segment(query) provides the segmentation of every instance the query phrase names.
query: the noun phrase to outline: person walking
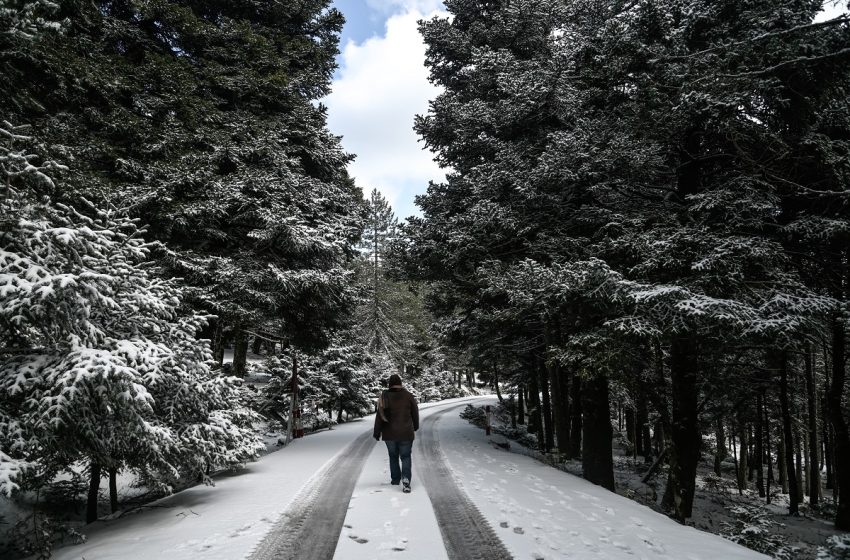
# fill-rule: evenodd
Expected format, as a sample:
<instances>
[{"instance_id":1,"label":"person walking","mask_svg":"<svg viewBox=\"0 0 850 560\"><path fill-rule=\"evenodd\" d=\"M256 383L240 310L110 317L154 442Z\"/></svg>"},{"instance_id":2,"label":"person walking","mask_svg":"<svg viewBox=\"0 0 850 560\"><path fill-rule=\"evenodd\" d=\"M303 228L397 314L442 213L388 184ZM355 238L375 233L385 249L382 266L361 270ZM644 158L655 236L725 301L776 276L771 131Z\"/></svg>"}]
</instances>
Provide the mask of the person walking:
<instances>
[{"instance_id":1,"label":"person walking","mask_svg":"<svg viewBox=\"0 0 850 560\"><path fill-rule=\"evenodd\" d=\"M401 377L397 374L392 374L389 379L389 388L382 393L378 401L373 436L376 440L383 439L387 447L389 457L391 484L395 485L402 484L403 492L407 493L411 492L412 468L411 456L414 437L414 433L419 427L419 417L418 404L412 394L402 387Z\"/></svg>"}]
</instances>

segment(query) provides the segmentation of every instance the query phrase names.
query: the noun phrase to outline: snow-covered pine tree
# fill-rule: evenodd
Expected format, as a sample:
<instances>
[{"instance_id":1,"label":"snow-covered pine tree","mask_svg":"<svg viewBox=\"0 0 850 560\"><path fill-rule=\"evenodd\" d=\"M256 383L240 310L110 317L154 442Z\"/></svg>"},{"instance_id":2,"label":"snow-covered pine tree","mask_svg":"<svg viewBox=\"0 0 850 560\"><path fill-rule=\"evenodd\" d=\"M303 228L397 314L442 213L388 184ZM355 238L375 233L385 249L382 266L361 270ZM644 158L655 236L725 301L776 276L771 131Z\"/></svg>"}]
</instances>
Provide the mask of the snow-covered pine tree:
<instances>
[{"instance_id":1,"label":"snow-covered pine tree","mask_svg":"<svg viewBox=\"0 0 850 560\"><path fill-rule=\"evenodd\" d=\"M670 504L679 519L690 516L700 439L698 414L699 387L720 386L706 363L742 342L775 347L797 340L836 304L805 285L781 243L783 200L788 167L807 148L787 140L795 126L788 114L789 75L804 81L809 100L844 99L825 77L834 76L847 56L845 21L810 25L820 2L695 3L685 8L675 2L521 2L485 4L460 0L449 5L454 17L422 24L433 79L445 88L416 128L454 173L420 199L425 218L411 220L405 254L408 274L435 282L430 305L454 332L475 332L487 303L483 296L497 276L477 274L491 260L496 274L529 257L545 272L550 264L591 263L596 256L622 277L621 317L609 317L609 325L653 348L662 384L668 371L672 380ZM551 310L567 339L589 334L568 308ZM490 298L492 309L512 313L498 298ZM582 315L603 311L611 302L581 310ZM538 340L550 329L538 322ZM728 379L752 379L737 370ZM841 149L835 141L823 153Z\"/></svg>"},{"instance_id":2,"label":"snow-covered pine tree","mask_svg":"<svg viewBox=\"0 0 850 560\"><path fill-rule=\"evenodd\" d=\"M304 348L326 343L326 330L353 305L345 266L360 230L360 193L345 172L350 157L326 128L326 109L316 101L328 93L343 18L326 0L274 3L250 0L206 3L177 0L153 3L118 1L61 4L59 16L68 22L66 35L37 38L23 50L9 38L0 39L0 62L8 79L0 83L0 108L12 119L31 123L51 156L76 162L66 178L63 200L72 203L79 194L128 208L148 226L149 236L165 243L166 250L157 254L169 273L189 283L188 301L197 309L219 316L217 344L226 325L237 342L236 373L243 371L246 332L272 322L274 336Z\"/></svg>"},{"instance_id":3,"label":"snow-covered pine tree","mask_svg":"<svg viewBox=\"0 0 850 560\"><path fill-rule=\"evenodd\" d=\"M97 494L102 470L133 469L168 490L184 475L205 476L209 469L236 465L256 457L261 445L251 425L256 416L244 407L236 379L222 377L209 370L210 351L207 342L195 339L206 318L193 313L178 312L183 294L177 283L154 276L148 256L155 245L145 241L136 220L121 216L120 212L87 206L85 214L68 205L51 201L59 189L51 177L65 168L15 146L32 144L18 129L4 122L1 128L0 167L2 181L0 255L0 418L3 491L10 494L18 483L9 475L26 466L33 485L49 482L56 473L80 461L87 463L91 482L86 519L97 518Z\"/></svg>"},{"instance_id":4,"label":"snow-covered pine tree","mask_svg":"<svg viewBox=\"0 0 850 560\"><path fill-rule=\"evenodd\" d=\"M367 346L371 352L381 351L388 352L387 345L393 343L387 312L387 303L383 300L386 289L385 266L386 252L396 233L397 220L392 209L387 201L377 189L373 189L366 203L364 229L360 244L361 251L366 255L369 265L369 291L370 309L368 324L363 325L369 332Z\"/></svg>"},{"instance_id":5,"label":"snow-covered pine tree","mask_svg":"<svg viewBox=\"0 0 850 560\"><path fill-rule=\"evenodd\" d=\"M570 429L567 419L572 372L561 370L551 358L553 345L569 332L548 337L561 311L542 305L534 310L510 302L503 291L490 289L513 263L533 258L543 274L551 261L585 260L594 254L594 236L598 237L614 208L604 205L591 206L595 199L591 177L602 176L579 154L562 150L565 141L580 143L584 131L575 127L573 115L563 111L575 102L575 94L565 80L571 62L563 51L567 12L563 2L517 2L498 6L469 2L452 2L453 19L435 19L422 25L433 79L446 89L432 104L430 113L417 119L417 130L444 164L455 170L444 184L431 186L427 195L420 199L425 218L412 220L405 232L411 238L407 251L408 273L434 282L429 301L431 308L443 321L442 331L453 345L506 351L507 361L527 363L525 386L534 388L529 395L543 415L532 419L532 429L540 428L546 447L559 440L559 448L568 447ZM584 441L610 452L610 445L596 438ZM599 393L599 408L605 415L607 396ZM596 480L611 480L610 468L608 474L591 475ZM564 317L563 325L576 323Z\"/></svg>"}]
</instances>

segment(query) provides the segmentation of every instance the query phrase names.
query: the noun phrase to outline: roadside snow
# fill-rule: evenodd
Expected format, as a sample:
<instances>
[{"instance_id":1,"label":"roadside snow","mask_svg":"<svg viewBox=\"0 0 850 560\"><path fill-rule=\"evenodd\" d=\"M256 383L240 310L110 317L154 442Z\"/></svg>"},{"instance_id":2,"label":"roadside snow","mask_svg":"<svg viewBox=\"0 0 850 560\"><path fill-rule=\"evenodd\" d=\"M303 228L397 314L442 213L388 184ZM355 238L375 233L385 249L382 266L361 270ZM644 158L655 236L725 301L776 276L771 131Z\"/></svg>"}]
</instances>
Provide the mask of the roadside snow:
<instances>
[{"instance_id":1,"label":"roadside snow","mask_svg":"<svg viewBox=\"0 0 850 560\"><path fill-rule=\"evenodd\" d=\"M656 560L764 560L768 557L735 544L721 537L684 526L646 507L565 472L552 468L526 456L508 452L491 445L482 430L453 414L446 414L438 423L440 445L461 485L481 512L486 517L515 558L552 559L558 558Z\"/></svg>"},{"instance_id":2,"label":"roadside snow","mask_svg":"<svg viewBox=\"0 0 850 560\"><path fill-rule=\"evenodd\" d=\"M459 418L460 406L437 421L440 444L460 484L517 559L556 559L561 558L675 560L753 560L767 557L710 534L683 526L643 506L524 456L510 453L491 446L482 431ZM235 475L218 477L215 488L198 486L154 503L141 512L110 521L101 521L84 528L89 542L56 550L54 558L95 560L167 558L173 560L198 558L232 560L248 556L311 477L356 437L371 428L373 416L297 440L288 447L268 455ZM390 486L385 445L377 442L358 480L336 551L336 559L353 560L394 557L412 560L441 560L447 557L428 496L417 473L417 445L413 453L413 493L404 495L397 486ZM450 405L473 400L481 404L491 400L465 398L422 406L422 418Z\"/></svg>"},{"instance_id":3,"label":"roadside snow","mask_svg":"<svg viewBox=\"0 0 850 560\"><path fill-rule=\"evenodd\" d=\"M81 529L88 537L87 543L58 549L53 553L56 560L104 560L166 558L170 560L188 560L197 558L231 560L243 557L255 547L307 481L353 439L371 426L370 417L294 441L287 447L264 457L238 473L217 477L215 487L197 486L153 503L143 511L111 521L100 521Z\"/></svg>"}]
</instances>

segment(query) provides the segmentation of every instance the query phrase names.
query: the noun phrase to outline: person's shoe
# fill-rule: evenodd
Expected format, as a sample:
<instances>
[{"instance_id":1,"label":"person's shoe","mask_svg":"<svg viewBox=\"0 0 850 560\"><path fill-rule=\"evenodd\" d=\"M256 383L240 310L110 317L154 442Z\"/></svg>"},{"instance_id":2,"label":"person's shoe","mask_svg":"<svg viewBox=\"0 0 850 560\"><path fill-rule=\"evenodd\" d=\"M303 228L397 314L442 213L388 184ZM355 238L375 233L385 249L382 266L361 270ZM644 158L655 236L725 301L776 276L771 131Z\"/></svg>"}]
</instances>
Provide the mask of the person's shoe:
<instances>
[{"instance_id":1,"label":"person's shoe","mask_svg":"<svg viewBox=\"0 0 850 560\"><path fill-rule=\"evenodd\" d=\"M406 493L410 493L411 491L410 481L406 478L402 480L403 492Z\"/></svg>"},{"instance_id":2,"label":"person's shoe","mask_svg":"<svg viewBox=\"0 0 850 560\"><path fill-rule=\"evenodd\" d=\"M400 483L399 481L395 480L396 481L391 480L391 485L399 485Z\"/></svg>"}]
</instances>

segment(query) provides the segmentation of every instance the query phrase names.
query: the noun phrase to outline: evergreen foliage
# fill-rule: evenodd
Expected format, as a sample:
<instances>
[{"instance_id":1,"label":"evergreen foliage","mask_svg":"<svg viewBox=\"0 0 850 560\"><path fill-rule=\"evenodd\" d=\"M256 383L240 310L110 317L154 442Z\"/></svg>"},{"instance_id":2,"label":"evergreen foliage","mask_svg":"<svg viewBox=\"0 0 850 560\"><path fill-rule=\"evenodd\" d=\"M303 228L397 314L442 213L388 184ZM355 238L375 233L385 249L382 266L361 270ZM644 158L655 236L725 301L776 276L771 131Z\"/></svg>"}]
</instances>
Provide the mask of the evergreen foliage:
<instances>
[{"instance_id":1,"label":"evergreen foliage","mask_svg":"<svg viewBox=\"0 0 850 560\"><path fill-rule=\"evenodd\" d=\"M40 36L21 49L18 37L5 35L0 46L0 64L9 80L2 85L0 106L10 118L32 123L49 156L75 162L66 179L63 200L73 202L80 194L97 203L126 208L147 225L149 236L166 244L158 256L170 275L182 277L190 286L189 301L193 306L214 314L242 335L245 328L272 320L276 335L304 349L323 346L329 329L354 305L344 264L360 231L359 194L344 169L351 159L325 127L326 109L315 101L328 94L343 16L325 0L312 0L298 3L236 2L68 2L59 4L58 17L67 22L65 33Z\"/></svg>"},{"instance_id":2,"label":"evergreen foliage","mask_svg":"<svg viewBox=\"0 0 850 560\"><path fill-rule=\"evenodd\" d=\"M807 342L832 331L827 344L838 363L830 379L831 410L843 410L847 253L847 103L850 23L846 17L813 24L822 3L789 1L680 3L657 0L634 3L560 0L493 2L447 1L452 17L421 22L432 80L445 89L416 121L416 130L450 173L418 200L424 215L406 224L394 264L405 276L429 282L428 307L437 316L442 341L520 370L512 379L532 410L529 431L539 430L541 446L572 450L580 437L587 478L608 481L610 433L581 431L581 419L609 417L608 379L629 389L636 403L651 400L670 448L670 472L664 503L679 520L690 517L703 428L700 402L731 403L734 410L746 409L766 390L778 390L784 423L790 415L786 352L802 352ZM847 429L840 412L832 416L838 464L843 461ZM755 368L741 367L741 356L754 352ZM836 525L846 528L848 521L840 506ZM646 392L637 390L636 379L652 381ZM839 500L850 509L850 493ZM791 446L792 429L782 435Z\"/></svg>"},{"instance_id":3,"label":"evergreen foliage","mask_svg":"<svg viewBox=\"0 0 850 560\"><path fill-rule=\"evenodd\" d=\"M209 344L195 339L206 318L177 312L183 294L176 282L157 278L145 263L154 245L144 240L136 221L114 212L89 209L86 214L50 199L58 189L51 176L65 168L11 146L29 140L7 122L0 132L9 144L0 153L4 190L0 206L3 223L0 253L0 430L2 434L2 490L9 495L20 485L20 469L28 467L36 482L48 482L60 471L81 460L115 469L132 468L167 490L185 474L204 475L210 468L237 465L255 457L261 446L251 424L257 418L242 405L237 380L218 376L209 369Z\"/></svg>"}]
</instances>

